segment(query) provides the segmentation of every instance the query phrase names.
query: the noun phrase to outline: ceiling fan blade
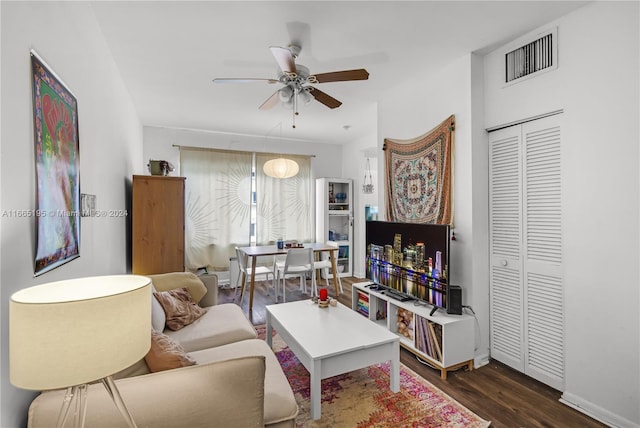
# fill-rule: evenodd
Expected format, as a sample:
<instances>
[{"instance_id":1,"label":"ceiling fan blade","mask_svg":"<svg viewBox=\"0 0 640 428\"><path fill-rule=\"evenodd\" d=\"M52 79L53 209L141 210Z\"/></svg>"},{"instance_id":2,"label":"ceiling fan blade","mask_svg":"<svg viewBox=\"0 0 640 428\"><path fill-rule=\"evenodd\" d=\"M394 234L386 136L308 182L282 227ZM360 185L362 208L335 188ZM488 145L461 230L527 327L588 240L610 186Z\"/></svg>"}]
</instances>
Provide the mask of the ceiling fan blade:
<instances>
[{"instance_id":1,"label":"ceiling fan blade","mask_svg":"<svg viewBox=\"0 0 640 428\"><path fill-rule=\"evenodd\" d=\"M332 72L316 74L315 78L318 83L359 80L368 80L369 73L364 69L354 69L356 70L351 70Z\"/></svg>"},{"instance_id":2,"label":"ceiling fan blade","mask_svg":"<svg viewBox=\"0 0 640 428\"><path fill-rule=\"evenodd\" d=\"M267 83L271 84L278 83L278 80L274 79L250 78L215 78L212 83L218 83L222 84L231 83Z\"/></svg>"},{"instance_id":3,"label":"ceiling fan blade","mask_svg":"<svg viewBox=\"0 0 640 428\"><path fill-rule=\"evenodd\" d=\"M297 72L295 63L293 55L289 49L275 46L271 46L270 49L276 61L282 72L289 73L295 73Z\"/></svg>"},{"instance_id":4,"label":"ceiling fan blade","mask_svg":"<svg viewBox=\"0 0 640 428\"><path fill-rule=\"evenodd\" d=\"M278 90L265 101L259 108L261 110L267 110L273 108L279 101L279 91L281 90Z\"/></svg>"},{"instance_id":5,"label":"ceiling fan blade","mask_svg":"<svg viewBox=\"0 0 640 428\"><path fill-rule=\"evenodd\" d=\"M311 87L310 93L315 99L329 108L334 109L340 106L343 103L316 88Z\"/></svg>"}]
</instances>

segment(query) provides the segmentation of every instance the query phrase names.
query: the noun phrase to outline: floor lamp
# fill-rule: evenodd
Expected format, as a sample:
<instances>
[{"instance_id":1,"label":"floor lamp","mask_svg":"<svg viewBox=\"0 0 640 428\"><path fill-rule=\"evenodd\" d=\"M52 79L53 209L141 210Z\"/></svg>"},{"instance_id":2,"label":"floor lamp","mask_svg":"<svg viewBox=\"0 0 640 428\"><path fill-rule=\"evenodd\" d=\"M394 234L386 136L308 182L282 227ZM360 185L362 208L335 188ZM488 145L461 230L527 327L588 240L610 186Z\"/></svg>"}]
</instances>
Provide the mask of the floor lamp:
<instances>
[{"instance_id":1,"label":"floor lamp","mask_svg":"<svg viewBox=\"0 0 640 428\"><path fill-rule=\"evenodd\" d=\"M133 275L115 275L81 278L54 282L23 289L13 294L10 303L10 380L13 385L20 388L40 391L66 388L66 393L57 422L58 427L63 427L72 408L74 427L85 426L87 383L101 380L118 409L131 428L136 426L120 395L111 375L130 366L144 357L150 348L151 328L151 281L148 277Z\"/></svg>"}]
</instances>

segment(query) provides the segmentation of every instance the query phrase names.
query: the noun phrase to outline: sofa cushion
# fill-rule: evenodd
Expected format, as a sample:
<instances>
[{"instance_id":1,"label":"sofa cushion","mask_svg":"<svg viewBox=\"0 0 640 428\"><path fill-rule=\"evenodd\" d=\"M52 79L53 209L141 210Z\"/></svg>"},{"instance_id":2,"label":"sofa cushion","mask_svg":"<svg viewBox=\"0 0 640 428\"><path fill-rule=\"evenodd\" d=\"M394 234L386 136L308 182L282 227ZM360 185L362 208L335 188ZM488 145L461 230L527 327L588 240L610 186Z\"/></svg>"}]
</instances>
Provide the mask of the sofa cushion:
<instances>
[{"instance_id":1,"label":"sofa cushion","mask_svg":"<svg viewBox=\"0 0 640 428\"><path fill-rule=\"evenodd\" d=\"M146 275L151 279L154 286L157 291L166 291L179 288L187 288L194 301L198 304L207 293L207 289L202 281L194 273L188 272L172 272L162 274Z\"/></svg>"},{"instance_id":2,"label":"sofa cushion","mask_svg":"<svg viewBox=\"0 0 640 428\"><path fill-rule=\"evenodd\" d=\"M139 360L139 361L128 367L112 375L113 380L121 379L129 377L133 377L151 373L151 372L145 361L144 357Z\"/></svg>"},{"instance_id":3,"label":"sofa cushion","mask_svg":"<svg viewBox=\"0 0 640 428\"><path fill-rule=\"evenodd\" d=\"M161 332L165 329L166 323L166 317L165 312L162 306L157 299L154 294L156 291L154 286L153 291L151 297L152 309L151 314L152 312L152 318L151 322L152 324L152 328L157 331Z\"/></svg>"},{"instance_id":4,"label":"sofa cushion","mask_svg":"<svg viewBox=\"0 0 640 428\"><path fill-rule=\"evenodd\" d=\"M190 324L205 314L205 310L196 304L186 288L181 288L172 290L153 293L156 298L163 308L166 316L166 326L170 329L176 331Z\"/></svg>"},{"instance_id":5,"label":"sofa cushion","mask_svg":"<svg viewBox=\"0 0 640 428\"><path fill-rule=\"evenodd\" d=\"M231 359L242 356L257 355L265 357L266 365L264 388L264 420L265 426L286 421L293 421L298 413L298 409L293 392L285 375L273 351L262 339L252 339L213 348L190 352L190 356L194 358L197 364L203 364Z\"/></svg>"},{"instance_id":6,"label":"sofa cushion","mask_svg":"<svg viewBox=\"0 0 640 428\"><path fill-rule=\"evenodd\" d=\"M205 308L205 314L197 320L184 328L177 331L165 330L164 333L177 342L188 352L224 345L230 343L248 339L255 339L257 335L255 330L239 306L232 303L229 303Z\"/></svg>"},{"instance_id":7,"label":"sofa cushion","mask_svg":"<svg viewBox=\"0 0 640 428\"><path fill-rule=\"evenodd\" d=\"M196 363L194 359L187 354L181 346L162 333L151 330L151 346L149 351L146 355L144 359L151 372L155 372L194 365Z\"/></svg>"}]
</instances>

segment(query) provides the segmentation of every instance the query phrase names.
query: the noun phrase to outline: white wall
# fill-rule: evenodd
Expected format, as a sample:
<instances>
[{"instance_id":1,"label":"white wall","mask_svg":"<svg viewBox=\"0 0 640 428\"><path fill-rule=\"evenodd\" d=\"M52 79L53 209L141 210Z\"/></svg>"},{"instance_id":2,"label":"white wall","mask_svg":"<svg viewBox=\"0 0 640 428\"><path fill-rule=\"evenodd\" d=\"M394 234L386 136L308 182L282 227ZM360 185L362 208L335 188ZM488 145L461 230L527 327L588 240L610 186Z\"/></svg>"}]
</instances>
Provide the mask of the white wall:
<instances>
[{"instance_id":1,"label":"white wall","mask_svg":"<svg viewBox=\"0 0 640 428\"><path fill-rule=\"evenodd\" d=\"M179 150L175 145L235 150L290 154L313 155L312 164L312 174L316 177L340 177L342 166L340 145L313 143L291 140L283 140L273 137L273 133L269 134L269 139L265 136L253 136L237 134L230 134L180 129L144 126L143 165L145 169L149 159L158 160L167 160L175 166L177 170L171 175L179 175L180 156ZM266 136L270 130L265 130Z\"/></svg>"},{"instance_id":2,"label":"white wall","mask_svg":"<svg viewBox=\"0 0 640 428\"><path fill-rule=\"evenodd\" d=\"M558 20L559 66L557 70L506 88L500 85L502 53L499 49L487 56L485 62L486 126L491 127L564 108L562 133L563 205L563 256L565 299L565 380L564 401L612 425L632 427L640 425L640 386L639 251L639 113L639 2L594 2Z\"/></svg>"},{"instance_id":3,"label":"white wall","mask_svg":"<svg viewBox=\"0 0 640 428\"><path fill-rule=\"evenodd\" d=\"M35 172L32 103L29 50L34 49L65 82L79 101L80 177L81 192L97 195L97 209L127 209L127 184L132 174L142 172L142 128L131 101L103 39L90 6L81 3L25 2L0 2L1 14L1 164L1 210L35 209ZM27 408L35 393L14 388L9 382L8 337L8 301L13 292L32 285L76 277L127 272L127 217L82 218L80 257L37 278L33 278L33 265L35 242L35 223L33 218L2 217L1 221L1 244L0 307L2 328L1 337L1 426L7 428L26 426Z\"/></svg>"},{"instance_id":4,"label":"white wall","mask_svg":"<svg viewBox=\"0 0 640 428\"><path fill-rule=\"evenodd\" d=\"M354 221L353 236L352 263L353 276L360 278L365 278L365 257L366 229L365 206L377 207L379 203L380 187L378 181L378 155L382 152L377 146L377 136L374 122L371 133L344 146L341 157L347 162L343 162L342 173L340 177L353 179L353 200L352 205ZM370 158L371 175L374 186L374 191L371 195L362 192L367 157ZM377 106L371 106L371 114L375 118L377 114Z\"/></svg>"},{"instance_id":5,"label":"white wall","mask_svg":"<svg viewBox=\"0 0 640 428\"><path fill-rule=\"evenodd\" d=\"M472 104L472 70L478 70L478 58L470 54L459 59L433 75L403 79L403 84L386 93L379 105L378 136L377 146L380 150L378 165L379 177L377 184L381 217L385 211L384 180L384 153L381 149L385 138L406 140L419 136L435 127L453 113L456 119L454 160L454 213L456 241L451 242L450 278L452 283L461 285L463 290L463 304L471 306L477 315L479 328L475 344L477 365L483 365L488 357L489 337L488 305L486 299L488 292L488 261L486 253L488 232L486 197L487 189L486 174L487 154L486 133L480 128L481 124L474 117L480 109Z\"/></svg>"}]
</instances>

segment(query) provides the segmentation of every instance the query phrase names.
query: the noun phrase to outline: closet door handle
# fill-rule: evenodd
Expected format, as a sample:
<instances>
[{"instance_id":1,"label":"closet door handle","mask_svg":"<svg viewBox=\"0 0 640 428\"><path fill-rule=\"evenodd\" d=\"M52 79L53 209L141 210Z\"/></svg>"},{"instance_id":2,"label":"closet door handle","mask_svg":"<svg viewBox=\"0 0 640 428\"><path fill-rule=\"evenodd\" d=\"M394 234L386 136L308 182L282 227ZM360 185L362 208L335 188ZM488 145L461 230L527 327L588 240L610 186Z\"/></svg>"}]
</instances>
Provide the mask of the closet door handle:
<instances>
[{"instance_id":1,"label":"closet door handle","mask_svg":"<svg viewBox=\"0 0 640 428\"><path fill-rule=\"evenodd\" d=\"M503 266L507 266L508 264L507 260L504 260L504 258L501 262L502 267Z\"/></svg>"}]
</instances>

